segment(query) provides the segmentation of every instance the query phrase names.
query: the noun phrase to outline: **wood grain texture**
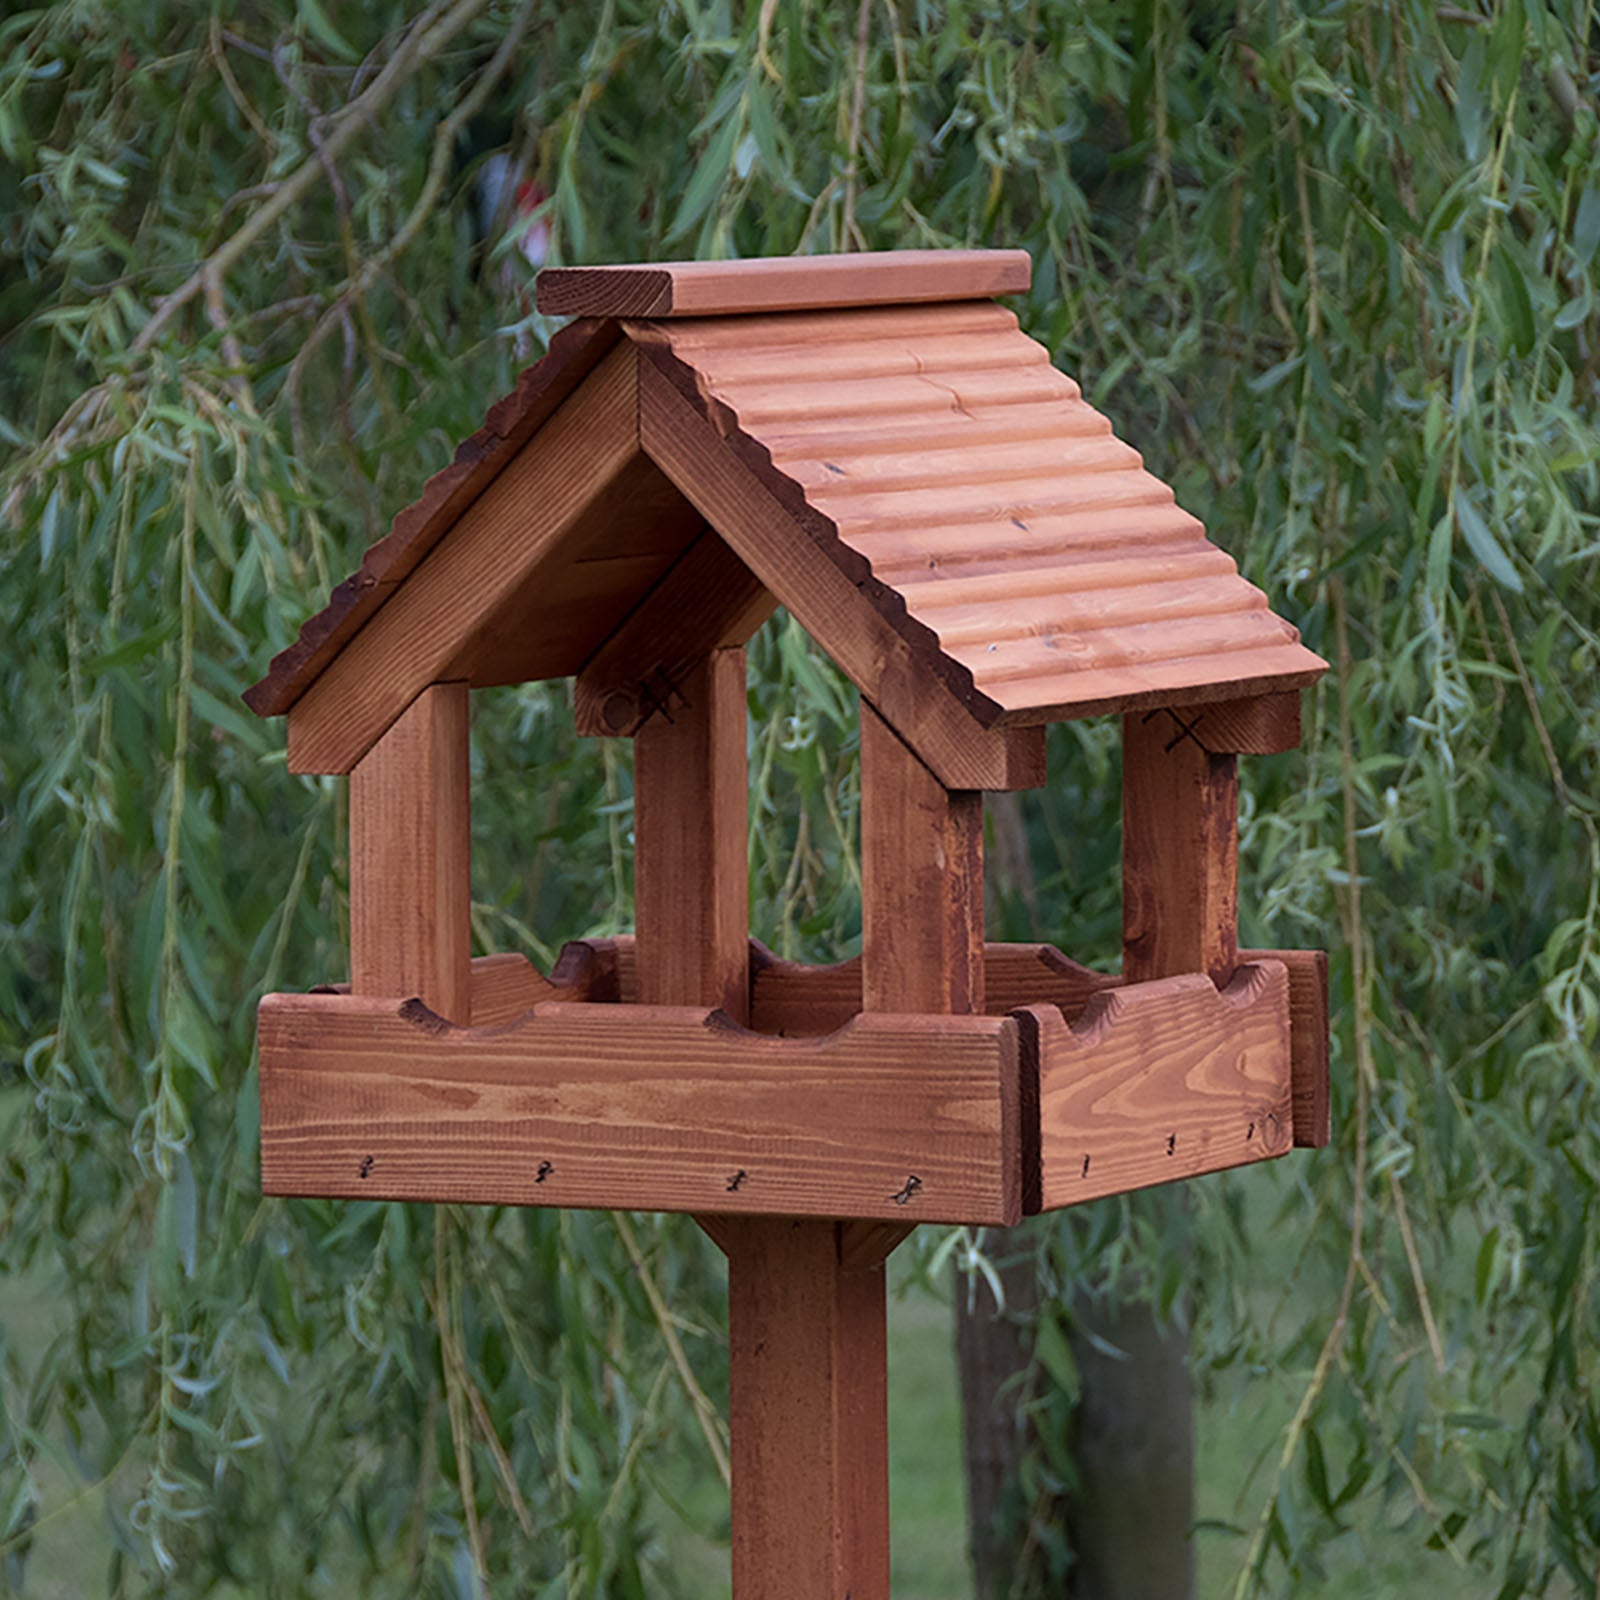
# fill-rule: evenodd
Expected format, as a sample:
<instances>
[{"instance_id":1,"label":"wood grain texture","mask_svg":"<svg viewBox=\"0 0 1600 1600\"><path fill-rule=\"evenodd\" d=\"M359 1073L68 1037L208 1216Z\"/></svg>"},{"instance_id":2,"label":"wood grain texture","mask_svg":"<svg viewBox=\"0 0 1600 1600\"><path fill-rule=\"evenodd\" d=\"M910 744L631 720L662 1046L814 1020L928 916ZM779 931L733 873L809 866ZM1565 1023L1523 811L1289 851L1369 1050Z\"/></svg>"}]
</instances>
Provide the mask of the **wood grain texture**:
<instances>
[{"instance_id":1,"label":"wood grain texture","mask_svg":"<svg viewBox=\"0 0 1600 1600\"><path fill-rule=\"evenodd\" d=\"M969 1015L984 1012L982 794L946 788L865 698L860 705L861 762L862 986L864 1010Z\"/></svg>"},{"instance_id":2,"label":"wood grain texture","mask_svg":"<svg viewBox=\"0 0 1600 1600\"><path fill-rule=\"evenodd\" d=\"M347 773L426 685L434 680L583 515L588 504L637 454L636 360L631 344L615 348L481 493L390 598L326 666L289 710L289 764L294 772Z\"/></svg>"},{"instance_id":3,"label":"wood grain texture","mask_svg":"<svg viewBox=\"0 0 1600 1600\"><path fill-rule=\"evenodd\" d=\"M966 300L1027 291L1031 280L1031 257L1022 250L904 250L847 254L756 258L736 261L701 261L546 268L535 284L538 310L552 316L653 318L813 310L826 308Z\"/></svg>"},{"instance_id":4,"label":"wood grain texture","mask_svg":"<svg viewBox=\"0 0 1600 1600\"><path fill-rule=\"evenodd\" d=\"M512 459L540 426L615 345L621 332L613 323L591 320L574 323L556 333L544 358L522 371L513 390L490 407L483 426L459 444L449 465L429 479L418 499L395 516L389 532L366 551L359 568L335 588L326 606L307 621L295 641L275 657L266 676L243 695L246 704L261 717L283 714Z\"/></svg>"},{"instance_id":5,"label":"wood grain texture","mask_svg":"<svg viewBox=\"0 0 1600 1600\"><path fill-rule=\"evenodd\" d=\"M779 599L944 783L973 790L1032 787L1043 781L1043 739L1010 742L989 732L938 673L937 650L917 652L762 480L735 455L710 423L648 359L640 367L640 427L643 446L768 589Z\"/></svg>"},{"instance_id":6,"label":"wood grain texture","mask_svg":"<svg viewBox=\"0 0 1600 1600\"><path fill-rule=\"evenodd\" d=\"M1221 991L1199 973L1106 990L1071 1027L1052 1007L1035 1007L1015 1015L1025 1026L1025 1049L1036 1050L1039 1067L1040 1204L1046 1210L1282 1155L1293 1143L1288 975L1282 963L1267 961L1240 966L1232 982Z\"/></svg>"},{"instance_id":7,"label":"wood grain texture","mask_svg":"<svg viewBox=\"0 0 1600 1600\"><path fill-rule=\"evenodd\" d=\"M1233 755L1212 755L1192 738L1177 713L1160 711L1123 718L1123 857L1124 981L1131 984L1180 974L1207 973L1218 985L1228 983L1237 960L1237 761Z\"/></svg>"},{"instance_id":8,"label":"wood grain texture","mask_svg":"<svg viewBox=\"0 0 1600 1600\"><path fill-rule=\"evenodd\" d=\"M350 785L350 872L351 984L354 994L419 998L442 1017L464 1023L472 1018L470 902L469 702L465 684L445 683L426 686L353 770Z\"/></svg>"},{"instance_id":9,"label":"wood grain texture","mask_svg":"<svg viewBox=\"0 0 1600 1600\"><path fill-rule=\"evenodd\" d=\"M637 988L643 1004L710 1005L743 1024L749 1016L747 819L748 815L746 661L742 647L713 651L682 676L670 716L656 717L639 730L635 743L635 871Z\"/></svg>"},{"instance_id":10,"label":"wood grain texture","mask_svg":"<svg viewBox=\"0 0 1600 1600\"><path fill-rule=\"evenodd\" d=\"M1330 1142L1330 1026L1328 988L1328 958L1325 952L1296 950L1254 950L1241 952L1242 962L1282 962L1289 976L1294 1142L1298 1147L1323 1148Z\"/></svg>"},{"instance_id":11,"label":"wood grain texture","mask_svg":"<svg viewBox=\"0 0 1600 1600\"><path fill-rule=\"evenodd\" d=\"M260 1010L263 1182L266 1193L476 1203L1003 1223L1018 1216L1017 1025L1009 1019L870 1016L823 1040L782 1040L748 1033L717 1013L685 1008L550 1003L503 1027L456 1029L417 1003L326 995L265 997Z\"/></svg>"},{"instance_id":12,"label":"wood grain texture","mask_svg":"<svg viewBox=\"0 0 1600 1600\"><path fill-rule=\"evenodd\" d=\"M672 718L682 682L697 661L714 649L744 645L776 607L774 598L717 534L707 529L611 635L578 674L573 698L576 732L592 736L632 736L651 717Z\"/></svg>"},{"instance_id":13,"label":"wood grain texture","mask_svg":"<svg viewBox=\"0 0 1600 1600\"><path fill-rule=\"evenodd\" d=\"M728 1218L719 1225L730 1259L729 1352L730 1412L733 1467L732 1578L738 1600L888 1600L887 1350L883 1266L841 1271L838 1226L820 1222Z\"/></svg>"},{"instance_id":14,"label":"wood grain texture","mask_svg":"<svg viewBox=\"0 0 1600 1600\"><path fill-rule=\"evenodd\" d=\"M1301 691L1295 689L1188 708L1179 713L1199 743L1214 754L1274 754L1296 749L1301 741Z\"/></svg>"},{"instance_id":15,"label":"wood grain texture","mask_svg":"<svg viewBox=\"0 0 1600 1600\"><path fill-rule=\"evenodd\" d=\"M561 961L549 979L540 974L527 957L517 953L499 953L473 959L470 969L471 1001L471 1022L474 1027L497 1026L518 1019L535 1005L553 1001L592 1002L614 997L614 973L609 975L613 993L606 994L608 975L599 963L568 959Z\"/></svg>"}]
</instances>

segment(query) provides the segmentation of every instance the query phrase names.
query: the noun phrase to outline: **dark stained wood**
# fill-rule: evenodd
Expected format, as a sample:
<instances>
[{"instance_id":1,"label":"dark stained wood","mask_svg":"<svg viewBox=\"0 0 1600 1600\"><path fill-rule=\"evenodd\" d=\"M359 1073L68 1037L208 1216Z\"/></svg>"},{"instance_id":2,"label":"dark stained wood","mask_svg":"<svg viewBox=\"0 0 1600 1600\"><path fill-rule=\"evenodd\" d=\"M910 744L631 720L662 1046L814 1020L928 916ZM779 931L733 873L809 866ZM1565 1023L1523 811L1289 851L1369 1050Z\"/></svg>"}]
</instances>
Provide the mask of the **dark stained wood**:
<instances>
[{"instance_id":1,"label":"dark stained wood","mask_svg":"<svg viewBox=\"0 0 1600 1600\"><path fill-rule=\"evenodd\" d=\"M1296 1147L1325 1148L1331 1137L1330 1122L1328 960L1325 952L1294 950L1254 950L1240 952L1242 961L1284 963L1289 981L1294 1137Z\"/></svg>"},{"instance_id":2,"label":"dark stained wood","mask_svg":"<svg viewBox=\"0 0 1600 1600\"><path fill-rule=\"evenodd\" d=\"M420 1003L333 995L274 995L260 1010L263 1182L268 1193L482 1203L838 1217L1003 1223L1016 1220L1019 1178L1014 1129L1018 1027L1010 1019L864 1017L826 1040L784 1040L756 1035L705 1009L550 1003L496 1028L454 1028ZM921 1182L901 1201L913 1171Z\"/></svg>"},{"instance_id":3,"label":"dark stained wood","mask_svg":"<svg viewBox=\"0 0 1600 1600\"><path fill-rule=\"evenodd\" d=\"M781 960L757 941L751 940L751 1025L756 1031L791 1036L820 1035L834 1030L862 1009L861 957L855 957L833 965L817 966ZM990 1015L1005 1015L1025 1005L1050 1004L1059 1007L1070 1022L1076 1018L1096 993L1121 984L1119 975L1096 972L1073 961L1050 945L990 943L984 946L984 1011Z\"/></svg>"},{"instance_id":4,"label":"dark stained wood","mask_svg":"<svg viewBox=\"0 0 1600 1600\"><path fill-rule=\"evenodd\" d=\"M464 1023L471 1019L470 908L469 723L468 691L463 683L445 683L426 686L355 768L350 783L351 986L354 994L419 998L440 1016Z\"/></svg>"},{"instance_id":5,"label":"dark stained wood","mask_svg":"<svg viewBox=\"0 0 1600 1600\"><path fill-rule=\"evenodd\" d=\"M715 532L706 530L606 640L577 676L574 698L574 723L580 735L631 736L652 716L672 717L682 682L698 660L717 647L743 646L773 611L776 601Z\"/></svg>"},{"instance_id":6,"label":"dark stained wood","mask_svg":"<svg viewBox=\"0 0 1600 1600\"><path fill-rule=\"evenodd\" d=\"M1025 292L1031 280L1031 257L1022 250L902 250L831 255L549 268L539 274L535 291L539 311L549 315L652 318L810 310L833 307L954 301Z\"/></svg>"},{"instance_id":7,"label":"dark stained wood","mask_svg":"<svg viewBox=\"0 0 1600 1600\"><path fill-rule=\"evenodd\" d=\"M730 1403L734 1493L732 1587L742 1600L888 1600L887 1349L882 1263L865 1270L841 1270L837 1224L728 1218L724 1232L730 1257Z\"/></svg>"},{"instance_id":8,"label":"dark stained wood","mask_svg":"<svg viewBox=\"0 0 1600 1600\"><path fill-rule=\"evenodd\" d=\"M655 717L641 729L635 743L635 848L637 993L644 1004L711 1005L743 1024L749 1016L747 820L748 813L746 664L743 648L732 647L707 655L682 677L670 717Z\"/></svg>"},{"instance_id":9,"label":"dark stained wood","mask_svg":"<svg viewBox=\"0 0 1600 1600\"><path fill-rule=\"evenodd\" d=\"M295 642L275 657L266 676L243 695L248 706L260 716L282 715L431 549L618 340L616 324L589 320L574 323L556 333L545 357L522 372L514 389L491 408L482 427L457 447L452 462L429 480L419 498L396 516L389 533L366 551L359 569L336 587L327 605L306 622Z\"/></svg>"},{"instance_id":10,"label":"dark stained wood","mask_svg":"<svg viewBox=\"0 0 1600 1600\"><path fill-rule=\"evenodd\" d=\"M863 1004L868 1011L981 1014L984 1008L982 797L978 792L946 789L870 703L861 701L861 847L863 942Z\"/></svg>"},{"instance_id":11,"label":"dark stained wood","mask_svg":"<svg viewBox=\"0 0 1600 1600\"><path fill-rule=\"evenodd\" d=\"M1228 983L1237 960L1237 761L1233 755L1213 755L1196 742L1176 713L1162 711L1123 718L1123 789L1124 979L1128 984L1186 973L1207 973L1218 985Z\"/></svg>"},{"instance_id":12,"label":"dark stained wood","mask_svg":"<svg viewBox=\"0 0 1600 1600\"><path fill-rule=\"evenodd\" d=\"M1180 714L1202 746L1216 754L1274 754L1298 748L1301 740L1301 691L1288 690L1236 700L1221 701L1184 710Z\"/></svg>"},{"instance_id":13,"label":"dark stained wood","mask_svg":"<svg viewBox=\"0 0 1600 1600\"><path fill-rule=\"evenodd\" d=\"M347 773L424 686L435 680L548 553L578 523L594 496L628 465L637 451L635 361L632 346L616 347L493 480L388 600L326 665L289 712L289 763L294 772Z\"/></svg>"},{"instance_id":14,"label":"dark stained wood","mask_svg":"<svg viewBox=\"0 0 1600 1600\"><path fill-rule=\"evenodd\" d=\"M756 575L860 689L877 696L876 705L942 781L967 789L1030 788L1043 781L1043 743L1019 729L1016 743L990 733L947 679L935 641L922 629L918 648L869 600L817 538L749 467L728 449L726 440L648 359L640 366L640 427L643 446ZM879 584L879 600L911 627L896 596Z\"/></svg>"},{"instance_id":15,"label":"dark stained wood","mask_svg":"<svg viewBox=\"0 0 1600 1600\"><path fill-rule=\"evenodd\" d=\"M1036 1007L1017 1014L1019 1022L1032 1017L1030 1045L1039 1052L1041 1205L1046 1210L1282 1155L1293 1145L1288 975L1282 963L1266 961L1242 966L1221 992L1202 973L1145 982L1104 992L1072 1027L1051 1007Z\"/></svg>"}]
</instances>

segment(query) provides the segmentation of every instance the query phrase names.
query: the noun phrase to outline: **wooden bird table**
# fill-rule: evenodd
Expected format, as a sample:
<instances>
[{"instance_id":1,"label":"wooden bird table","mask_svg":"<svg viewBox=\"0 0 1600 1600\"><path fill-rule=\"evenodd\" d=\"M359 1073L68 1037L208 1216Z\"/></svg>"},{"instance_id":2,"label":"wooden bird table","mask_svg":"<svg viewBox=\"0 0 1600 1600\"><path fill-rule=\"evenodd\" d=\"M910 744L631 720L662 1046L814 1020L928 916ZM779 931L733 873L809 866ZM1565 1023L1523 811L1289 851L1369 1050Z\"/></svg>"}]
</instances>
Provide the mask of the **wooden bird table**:
<instances>
[{"instance_id":1,"label":"wooden bird table","mask_svg":"<svg viewBox=\"0 0 1600 1600\"><path fill-rule=\"evenodd\" d=\"M737 1600L885 1600L889 1584L884 1261L919 1221L1003 1227L1040 1211L1274 1157L1327 1139L1326 969L1321 953L1237 949L1237 758L1297 744L1300 689L1323 668L1006 313L984 298L1027 286L1019 252L956 252L546 273L540 299L585 318L563 334L246 698L262 714L288 713L291 767L350 774L351 982L260 1003L262 1182L270 1194L690 1212L728 1257L733 1578ZM547 978L519 954L470 956L468 707L473 686L570 674L579 732L634 740L636 934L569 945ZM784 604L860 689L862 955L829 968L777 961L748 932L745 641ZM1124 959L1120 975L1092 973L1049 946L984 942L982 792L1044 782L1043 724L1095 712L1123 715Z\"/></svg>"}]
</instances>

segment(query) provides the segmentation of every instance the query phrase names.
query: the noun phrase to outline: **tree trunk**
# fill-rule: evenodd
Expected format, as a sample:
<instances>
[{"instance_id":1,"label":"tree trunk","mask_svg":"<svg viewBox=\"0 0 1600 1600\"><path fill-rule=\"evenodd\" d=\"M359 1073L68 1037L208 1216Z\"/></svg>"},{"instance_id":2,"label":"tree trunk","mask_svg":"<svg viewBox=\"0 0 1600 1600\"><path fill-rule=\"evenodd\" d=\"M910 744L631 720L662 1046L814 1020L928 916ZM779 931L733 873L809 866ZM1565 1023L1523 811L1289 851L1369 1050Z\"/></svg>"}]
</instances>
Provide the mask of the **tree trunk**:
<instances>
[{"instance_id":1,"label":"tree trunk","mask_svg":"<svg viewBox=\"0 0 1600 1600\"><path fill-rule=\"evenodd\" d=\"M1074 1417L1071 1447L1079 1481L1067 1513L1068 1538L1075 1557L1070 1592L1075 1600L1192 1600L1196 1582L1193 1539L1193 1389L1186 1330L1178 1323L1159 1328L1149 1303L1131 1301L1115 1307L1079 1296L1074 1306L1076 1331L1071 1342L1083 1395Z\"/></svg>"},{"instance_id":2,"label":"tree trunk","mask_svg":"<svg viewBox=\"0 0 1600 1600\"><path fill-rule=\"evenodd\" d=\"M1026 1412L1026 1392L1038 1288L1034 1251L1021 1247L1014 1256L996 1262L1007 1304L999 1309L986 1285L979 1281L969 1303L967 1281L956 1277L956 1346L962 1402L969 1541L977 1600L1006 1600L1024 1536L1026 1518L1017 1484L1018 1465L1033 1439Z\"/></svg>"},{"instance_id":3,"label":"tree trunk","mask_svg":"<svg viewBox=\"0 0 1600 1600\"><path fill-rule=\"evenodd\" d=\"M955 1333L963 1411L969 1538L978 1600L1052 1593L1047 1546L1055 1541L1028 1537L1030 1516L1062 1523L1073 1555L1072 1570L1052 1591L1073 1600L1192 1600L1195 1590L1193 1522L1193 1390L1182 1321L1160 1328L1148 1303L1129 1300L1117 1306L1084 1294L1074 1297L1072 1347L1081 1380L1081 1400L1074 1417L1070 1442L1077 1487L1069 1503L1026 1507L1017 1484L1022 1459L1032 1444L1026 1390L1038 1304L1035 1253L1020 1233L997 1237L994 1253L1007 1303L1002 1314L981 1284L969 1311L966 1281L957 1277ZM1004 900L1033 909L1034 887L1019 796L990 796L994 843L990 859L993 907ZM1001 937L1038 936L1037 929L996 928Z\"/></svg>"}]
</instances>

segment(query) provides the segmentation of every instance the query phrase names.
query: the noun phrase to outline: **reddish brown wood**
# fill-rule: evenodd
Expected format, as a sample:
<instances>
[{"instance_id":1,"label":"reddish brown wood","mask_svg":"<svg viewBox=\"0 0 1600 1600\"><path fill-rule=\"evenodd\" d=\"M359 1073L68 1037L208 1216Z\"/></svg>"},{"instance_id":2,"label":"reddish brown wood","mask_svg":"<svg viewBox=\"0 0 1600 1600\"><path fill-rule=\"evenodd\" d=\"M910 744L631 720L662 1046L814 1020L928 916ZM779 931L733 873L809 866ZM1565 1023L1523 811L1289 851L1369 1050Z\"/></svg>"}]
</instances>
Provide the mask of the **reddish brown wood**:
<instances>
[{"instance_id":1,"label":"reddish brown wood","mask_svg":"<svg viewBox=\"0 0 1600 1600\"><path fill-rule=\"evenodd\" d=\"M960 1014L982 1013L984 980L982 798L978 792L948 790L866 700L861 701L861 839L863 943L863 1004L867 1010Z\"/></svg>"},{"instance_id":2,"label":"reddish brown wood","mask_svg":"<svg viewBox=\"0 0 1600 1600\"><path fill-rule=\"evenodd\" d=\"M1301 691L1290 690L1235 700L1216 702L1184 711L1181 716L1204 747L1216 754L1274 754L1297 748L1301 740Z\"/></svg>"},{"instance_id":3,"label":"reddish brown wood","mask_svg":"<svg viewBox=\"0 0 1600 1600\"><path fill-rule=\"evenodd\" d=\"M882 1265L855 1271L841 1270L837 1224L731 1218L725 1227L730 1253L730 1406L734 1458L733 1589L739 1600L886 1600L889 1592L887 1459L887 1348Z\"/></svg>"},{"instance_id":4,"label":"reddish brown wood","mask_svg":"<svg viewBox=\"0 0 1600 1600\"><path fill-rule=\"evenodd\" d=\"M904 250L833 255L551 268L540 273L535 290L539 310L550 315L650 318L800 310L873 304L951 301L1025 292L1031 280L1031 257L1021 250Z\"/></svg>"},{"instance_id":5,"label":"reddish brown wood","mask_svg":"<svg viewBox=\"0 0 1600 1600\"><path fill-rule=\"evenodd\" d=\"M350 788L351 985L355 994L419 998L439 1015L463 1023L471 1017L470 926L469 707L466 685L448 683L426 686L352 772Z\"/></svg>"},{"instance_id":6,"label":"reddish brown wood","mask_svg":"<svg viewBox=\"0 0 1600 1600\"><path fill-rule=\"evenodd\" d=\"M748 1020L747 718L745 654L742 648L728 648L706 656L682 677L669 715L651 719L635 740L635 848L638 993L644 1004L715 1005L740 1024Z\"/></svg>"},{"instance_id":7,"label":"reddish brown wood","mask_svg":"<svg viewBox=\"0 0 1600 1600\"><path fill-rule=\"evenodd\" d=\"M1282 962L1286 967L1289 981L1294 1137L1295 1146L1324 1148L1330 1141L1328 957L1324 952L1292 950L1254 950L1240 952L1241 960L1252 962Z\"/></svg>"},{"instance_id":8,"label":"reddish brown wood","mask_svg":"<svg viewBox=\"0 0 1600 1600\"><path fill-rule=\"evenodd\" d=\"M612 634L576 677L573 719L580 735L631 736L651 717L672 718L684 678L709 650L744 645L773 611L776 601L720 537L707 529Z\"/></svg>"},{"instance_id":9,"label":"reddish brown wood","mask_svg":"<svg viewBox=\"0 0 1600 1600\"><path fill-rule=\"evenodd\" d=\"M1123 785L1124 981L1130 983L1188 973L1207 973L1218 985L1228 983L1237 961L1237 761L1233 755L1212 755L1190 735L1179 713L1160 711L1123 718Z\"/></svg>"},{"instance_id":10,"label":"reddish brown wood","mask_svg":"<svg viewBox=\"0 0 1600 1600\"><path fill-rule=\"evenodd\" d=\"M1043 740L1010 740L987 731L940 673L936 650L918 650L887 620L753 471L728 449L726 440L649 360L640 368L640 428L644 447L770 591L779 598L851 680L879 697L878 707L943 780L967 788L1006 789L1035 786L1043 780Z\"/></svg>"},{"instance_id":11,"label":"reddish brown wood","mask_svg":"<svg viewBox=\"0 0 1600 1600\"><path fill-rule=\"evenodd\" d=\"M577 525L593 499L628 465L638 448L634 349L629 344L613 350L481 493L385 603L323 668L289 712L289 761L294 772L347 773L427 684L439 677L565 535Z\"/></svg>"},{"instance_id":12,"label":"reddish brown wood","mask_svg":"<svg viewBox=\"0 0 1600 1600\"><path fill-rule=\"evenodd\" d=\"M686 1211L1003 1223L1019 1216L1020 1177L1016 1127L1018 1034L1011 1019L867 1016L823 1040L785 1040L749 1033L706 1009L550 1002L497 1027L453 1028L419 1002L321 994L268 996L260 1009L263 1180L268 1192L393 1199Z\"/></svg>"},{"instance_id":13,"label":"reddish brown wood","mask_svg":"<svg viewBox=\"0 0 1600 1600\"><path fill-rule=\"evenodd\" d=\"M1017 1018L1031 1017L1039 1063L1041 1207L1046 1210L1282 1155L1293 1140L1288 976L1282 964L1270 961L1240 967L1229 985L1220 992L1201 974L1150 981L1104 992L1071 1027L1053 1007L1032 1008Z\"/></svg>"}]
</instances>

